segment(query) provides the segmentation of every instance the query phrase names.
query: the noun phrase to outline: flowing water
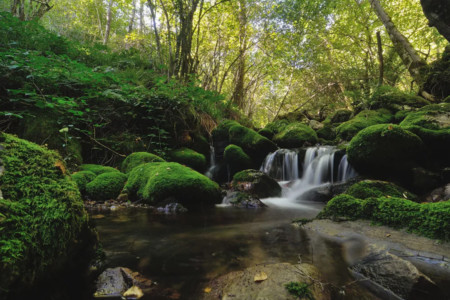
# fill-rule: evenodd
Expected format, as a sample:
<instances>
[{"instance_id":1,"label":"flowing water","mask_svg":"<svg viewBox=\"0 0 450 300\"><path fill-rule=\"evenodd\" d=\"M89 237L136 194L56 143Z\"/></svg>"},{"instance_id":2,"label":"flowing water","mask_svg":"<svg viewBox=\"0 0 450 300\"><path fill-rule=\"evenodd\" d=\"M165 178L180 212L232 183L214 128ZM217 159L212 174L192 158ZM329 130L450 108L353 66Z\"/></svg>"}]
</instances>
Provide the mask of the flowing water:
<instances>
[{"instance_id":1,"label":"flowing water","mask_svg":"<svg viewBox=\"0 0 450 300\"><path fill-rule=\"evenodd\" d=\"M285 262L292 263L305 262L314 264L324 275L324 280L336 286L342 286L352 281L343 258L340 245L320 237L316 233L292 226L291 221L297 218L314 218L322 208L324 204L301 199L301 195L306 189L329 182L343 180L351 176L351 171L344 157L340 158L339 166L335 167L336 149L330 147L308 148L302 167L299 163L298 153L287 150L280 150L268 156L262 169L269 173L276 169L281 180L293 180L293 185L283 188L284 197L263 200L270 207L262 209L239 209L231 207L217 207L211 210L200 212L191 212L177 216L157 215L144 209L124 210L105 213L94 218L100 239L107 256L107 267L125 266L139 272L158 283L162 290L166 289L175 290L180 299L200 299L206 284L215 277L256 265ZM357 285L351 285L346 291L346 299L377 299ZM168 295L153 296L145 299L171 299ZM282 165L275 167L280 161ZM337 294L334 299L340 299Z\"/></svg>"}]
</instances>

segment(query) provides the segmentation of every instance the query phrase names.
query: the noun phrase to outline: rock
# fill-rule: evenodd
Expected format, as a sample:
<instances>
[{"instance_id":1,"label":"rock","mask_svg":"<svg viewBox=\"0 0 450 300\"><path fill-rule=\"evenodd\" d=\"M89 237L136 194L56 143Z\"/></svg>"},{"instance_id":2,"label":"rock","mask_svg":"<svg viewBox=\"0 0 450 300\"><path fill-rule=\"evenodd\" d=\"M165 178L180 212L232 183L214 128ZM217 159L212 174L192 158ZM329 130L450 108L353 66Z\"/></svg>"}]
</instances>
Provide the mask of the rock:
<instances>
[{"instance_id":1,"label":"rock","mask_svg":"<svg viewBox=\"0 0 450 300\"><path fill-rule=\"evenodd\" d=\"M227 195L225 198L223 202L239 208L259 208L266 207L266 205L260 201L260 199L248 193L237 191L228 191Z\"/></svg>"},{"instance_id":2,"label":"rock","mask_svg":"<svg viewBox=\"0 0 450 300\"><path fill-rule=\"evenodd\" d=\"M317 283L321 281L321 276L317 268L309 264L304 264L294 265L286 263L281 263L277 264L273 264L257 266L248 268L243 271L233 272L220 277L209 283L208 287L212 290L208 293L204 293L203 300L228 299L250 300L257 299L275 299L279 300L288 299L298 299L287 291L284 285L293 282L304 282L310 285L310 290L315 300L320 300L331 299L330 292L326 284L323 288ZM259 274L259 277L254 276Z\"/></svg>"},{"instance_id":3,"label":"rock","mask_svg":"<svg viewBox=\"0 0 450 300\"><path fill-rule=\"evenodd\" d=\"M296 122L297 123L292 123L288 125L279 133L274 136L273 141L279 146L283 148L299 148L305 146L309 146L313 145L317 143L318 139L316 132L308 126L304 124Z\"/></svg>"},{"instance_id":4,"label":"rock","mask_svg":"<svg viewBox=\"0 0 450 300\"><path fill-rule=\"evenodd\" d=\"M334 114L329 117L329 122L332 124L337 124L348 121L351 117L353 113L352 111L345 109L339 109L341 110L337 110Z\"/></svg>"},{"instance_id":5,"label":"rock","mask_svg":"<svg viewBox=\"0 0 450 300\"><path fill-rule=\"evenodd\" d=\"M152 162L164 162L165 160L158 156L154 154L146 152L134 152L126 157L125 159L122 163L121 168L122 172L127 173L131 172L132 169L142 164Z\"/></svg>"},{"instance_id":6,"label":"rock","mask_svg":"<svg viewBox=\"0 0 450 300\"><path fill-rule=\"evenodd\" d=\"M446 201L450 200L450 183L442 187L440 187L434 190L427 196L425 198L427 202L439 202Z\"/></svg>"},{"instance_id":7,"label":"rock","mask_svg":"<svg viewBox=\"0 0 450 300\"><path fill-rule=\"evenodd\" d=\"M384 181L374 180L364 180L350 186L345 192L347 194L360 199L365 199L373 197L393 197L409 199L409 200L416 201L418 200L417 196L411 193L405 189L393 183Z\"/></svg>"},{"instance_id":8,"label":"rock","mask_svg":"<svg viewBox=\"0 0 450 300\"><path fill-rule=\"evenodd\" d=\"M357 177L350 179L346 182L340 182L331 184L323 185L319 187L309 190L300 196L302 197L300 198L310 201L322 202L326 203L334 197L338 195L343 193L351 186L355 183L361 180L360 178Z\"/></svg>"},{"instance_id":9,"label":"rock","mask_svg":"<svg viewBox=\"0 0 450 300\"><path fill-rule=\"evenodd\" d=\"M206 171L207 165L206 159L204 155L193 150L188 148L181 148L173 151L169 153L170 160L187 166L201 173L203 173Z\"/></svg>"},{"instance_id":10,"label":"rock","mask_svg":"<svg viewBox=\"0 0 450 300\"><path fill-rule=\"evenodd\" d=\"M348 161L356 170L360 174L384 178L390 176L405 177L405 174L409 174L411 168L419 159L422 153L423 147L422 140L416 135L404 129L397 125L389 124L380 124L371 126L359 132L351 141L347 149Z\"/></svg>"},{"instance_id":11,"label":"rock","mask_svg":"<svg viewBox=\"0 0 450 300\"><path fill-rule=\"evenodd\" d=\"M144 278L142 275L127 268L119 267L114 268L107 268L98 278L96 284L96 290L94 294L94 298L101 298L130 297L135 296L133 297L139 298L143 296L143 290L148 290L152 285L151 280Z\"/></svg>"},{"instance_id":12,"label":"rock","mask_svg":"<svg viewBox=\"0 0 450 300\"><path fill-rule=\"evenodd\" d=\"M248 169L252 167L252 161L250 157L245 153L241 147L231 144L225 148L224 155L224 161L229 167L230 176L232 176L236 173L243 170Z\"/></svg>"},{"instance_id":13,"label":"rock","mask_svg":"<svg viewBox=\"0 0 450 300\"><path fill-rule=\"evenodd\" d=\"M178 203L170 203L162 207L158 207L157 210L159 213L170 214L178 214L183 213L188 211L185 207Z\"/></svg>"},{"instance_id":14,"label":"rock","mask_svg":"<svg viewBox=\"0 0 450 300\"><path fill-rule=\"evenodd\" d=\"M442 184L440 174L423 168L414 168L412 169L413 175L413 183L414 189L418 191L419 192L425 192L434 189L438 187Z\"/></svg>"},{"instance_id":15,"label":"rock","mask_svg":"<svg viewBox=\"0 0 450 300\"><path fill-rule=\"evenodd\" d=\"M249 169L250 170L245 170L235 174L233 178L232 187L236 190L246 192L254 195L260 198L277 197L281 195L281 188L279 184L273 179L266 174L260 171Z\"/></svg>"},{"instance_id":16,"label":"rock","mask_svg":"<svg viewBox=\"0 0 450 300\"><path fill-rule=\"evenodd\" d=\"M309 123L309 127L310 127L314 130L316 131L323 128L324 127L324 123L323 125L322 123L315 120L310 120Z\"/></svg>"},{"instance_id":17,"label":"rock","mask_svg":"<svg viewBox=\"0 0 450 300\"><path fill-rule=\"evenodd\" d=\"M371 110L366 110L362 111L353 118L339 125L336 129L338 137L344 140L350 141L358 132L370 126L378 124L383 124L391 122L393 118L391 112L385 109L381 109L373 111Z\"/></svg>"},{"instance_id":18,"label":"rock","mask_svg":"<svg viewBox=\"0 0 450 300\"><path fill-rule=\"evenodd\" d=\"M443 299L442 293L433 281L419 271L413 264L394 255L386 251L373 250L359 262L349 268L352 273L361 283L365 285L373 292L382 298L386 298L386 294L396 299Z\"/></svg>"},{"instance_id":19,"label":"rock","mask_svg":"<svg viewBox=\"0 0 450 300\"><path fill-rule=\"evenodd\" d=\"M185 208L213 207L215 203L220 203L222 199L219 185L205 176L185 166L171 162L157 162L144 164L137 167L132 170L129 175L128 180L124 188L124 192L127 192L131 200L143 200L144 203L152 205L167 201L181 203Z\"/></svg>"},{"instance_id":20,"label":"rock","mask_svg":"<svg viewBox=\"0 0 450 300\"><path fill-rule=\"evenodd\" d=\"M121 192L127 180L127 176L120 172L114 171L116 172L109 172L103 173L99 175L93 180L86 185L86 195L88 199L95 200L103 200L116 199Z\"/></svg>"},{"instance_id":21,"label":"rock","mask_svg":"<svg viewBox=\"0 0 450 300\"><path fill-rule=\"evenodd\" d=\"M395 112L395 111L412 109L413 108L419 108L430 104L428 101L421 97L414 94L408 93L403 92L393 87L384 85L378 87L373 93L368 102L371 109L376 109L385 108Z\"/></svg>"}]
</instances>

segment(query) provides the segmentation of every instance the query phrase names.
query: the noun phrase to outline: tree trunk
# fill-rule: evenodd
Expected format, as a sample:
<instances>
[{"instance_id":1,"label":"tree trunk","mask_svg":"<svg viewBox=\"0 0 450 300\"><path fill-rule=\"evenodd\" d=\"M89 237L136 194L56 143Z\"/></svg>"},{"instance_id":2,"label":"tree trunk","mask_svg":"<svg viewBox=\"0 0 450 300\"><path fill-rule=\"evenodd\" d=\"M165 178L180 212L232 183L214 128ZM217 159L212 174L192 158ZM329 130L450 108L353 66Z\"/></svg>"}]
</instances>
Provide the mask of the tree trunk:
<instances>
[{"instance_id":1,"label":"tree trunk","mask_svg":"<svg viewBox=\"0 0 450 300\"><path fill-rule=\"evenodd\" d=\"M103 44L105 45L108 43L109 39L111 26L112 12L112 4L113 0L109 0L107 14L107 20L105 34Z\"/></svg>"},{"instance_id":2,"label":"tree trunk","mask_svg":"<svg viewBox=\"0 0 450 300\"><path fill-rule=\"evenodd\" d=\"M161 64L163 63L163 59L162 56L160 38L159 33L157 28L156 19L156 15L154 3L153 4L152 0L148 0L147 2L150 9L153 26L155 37L157 47L159 62Z\"/></svg>"},{"instance_id":3,"label":"tree trunk","mask_svg":"<svg viewBox=\"0 0 450 300\"><path fill-rule=\"evenodd\" d=\"M400 33L390 18L382 7L379 0L369 0L372 7L381 22L382 22L386 29L394 46L404 65L407 67L410 74L416 83L420 88L423 84L425 79L421 71L422 68L426 66L426 62L421 58L404 35Z\"/></svg>"},{"instance_id":4,"label":"tree trunk","mask_svg":"<svg viewBox=\"0 0 450 300\"><path fill-rule=\"evenodd\" d=\"M145 29L144 11L144 3L142 2L140 2L139 13L139 31L142 35L144 33Z\"/></svg>"},{"instance_id":5,"label":"tree trunk","mask_svg":"<svg viewBox=\"0 0 450 300\"><path fill-rule=\"evenodd\" d=\"M381 36L380 31L377 31L376 35L377 37L378 54L379 64L379 80L378 84L380 87L383 83L384 79L384 62L383 53Z\"/></svg>"},{"instance_id":6,"label":"tree trunk","mask_svg":"<svg viewBox=\"0 0 450 300\"><path fill-rule=\"evenodd\" d=\"M239 0L239 10L238 14L239 24L239 39L240 43L239 48L239 58L237 71L236 75L235 88L233 93L232 102L236 105L243 110L245 107L245 96L244 85L246 69L246 56L245 54L247 46L247 16L246 5L245 0Z\"/></svg>"},{"instance_id":7,"label":"tree trunk","mask_svg":"<svg viewBox=\"0 0 450 300\"><path fill-rule=\"evenodd\" d=\"M135 20L136 10L136 0L133 0L132 5L132 11L131 15L128 29L128 33L131 33L133 30Z\"/></svg>"},{"instance_id":8,"label":"tree trunk","mask_svg":"<svg viewBox=\"0 0 450 300\"><path fill-rule=\"evenodd\" d=\"M429 21L429 26L434 27L438 30L438 32L442 35L450 42L450 0L420 0L425 15Z\"/></svg>"}]
</instances>

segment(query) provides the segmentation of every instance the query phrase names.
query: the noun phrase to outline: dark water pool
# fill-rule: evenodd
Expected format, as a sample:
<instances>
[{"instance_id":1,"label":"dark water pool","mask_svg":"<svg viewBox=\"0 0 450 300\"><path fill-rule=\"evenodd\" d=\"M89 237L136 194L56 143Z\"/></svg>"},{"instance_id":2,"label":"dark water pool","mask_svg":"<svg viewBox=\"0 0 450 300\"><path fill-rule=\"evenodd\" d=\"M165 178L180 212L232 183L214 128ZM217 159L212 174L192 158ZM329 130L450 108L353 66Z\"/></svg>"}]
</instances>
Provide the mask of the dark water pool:
<instances>
[{"instance_id":1,"label":"dark water pool","mask_svg":"<svg viewBox=\"0 0 450 300\"><path fill-rule=\"evenodd\" d=\"M123 266L139 272L156 282L161 290L166 289L170 291L157 297L153 296L143 299L199 299L207 282L218 276L233 271L256 265L282 262L295 263L300 261L314 264L323 274L326 280L336 286L342 286L354 280L349 276L339 245L324 239L313 233L291 225L291 221L296 218L310 218L315 216L324 205L316 203L307 203L290 207L271 207L263 209L246 210L229 207L218 207L212 210L175 216L155 215L150 211L143 209L131 209L108 212L91 213L107 258L107 267ZM347 288L344 299L378 299L354 284Z\"/></svg>"}]
</instances>

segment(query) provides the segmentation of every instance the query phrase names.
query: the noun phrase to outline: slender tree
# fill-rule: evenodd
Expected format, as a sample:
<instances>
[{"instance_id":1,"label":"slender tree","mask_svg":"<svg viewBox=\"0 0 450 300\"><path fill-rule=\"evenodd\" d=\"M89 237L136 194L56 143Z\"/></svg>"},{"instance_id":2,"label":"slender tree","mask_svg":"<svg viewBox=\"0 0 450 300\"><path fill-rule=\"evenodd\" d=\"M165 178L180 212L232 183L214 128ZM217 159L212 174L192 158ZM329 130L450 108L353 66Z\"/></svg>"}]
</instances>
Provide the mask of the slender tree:
<instances>
[{"instance_id":1,"label":"slender tree","mask_svg":"<svg viewBox=\"0 0 450 300\"><path fill-rule=\"evenodd\" d=\"M105 32L103 44L105 45L108 43L110 34L111 27L112 13L112 8L113 0L109 0L108 4L107 15L107 19Z\"/></svg>"}]
</instances>

